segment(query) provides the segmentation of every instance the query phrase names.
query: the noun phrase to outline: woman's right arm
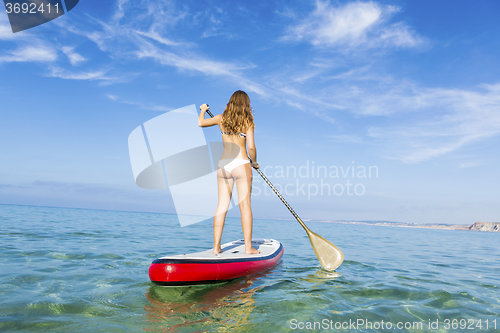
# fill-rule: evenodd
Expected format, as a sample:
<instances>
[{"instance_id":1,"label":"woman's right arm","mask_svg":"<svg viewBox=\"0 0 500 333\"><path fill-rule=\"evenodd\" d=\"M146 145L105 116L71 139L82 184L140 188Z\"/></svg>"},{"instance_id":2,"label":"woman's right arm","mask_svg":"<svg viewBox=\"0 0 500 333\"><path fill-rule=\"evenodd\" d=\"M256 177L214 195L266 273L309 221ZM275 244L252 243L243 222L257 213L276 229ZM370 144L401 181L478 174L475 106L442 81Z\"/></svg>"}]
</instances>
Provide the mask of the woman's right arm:
<instances>
[{"instance_id":1,"label":"woman's right arm","mask_svg":"<svg viewBox=\"0 0 500 333\"><path fill-rule=\"evenodd\" d=\"M250 158L252 162L252 166L256 169L260 168L259 167L259 164L257 162L257 157L255 144L254 135L254 126L253 126L247 130L246 135L246 140L249 157Z\"/></svg>"},{"instance_id":2,"label":"woman's right arm","mask_svg":"<svg viewBox=\"0 0 500 333\"><path fill-rule=\"evenodd\" d=\"M200 108L201 111L199 117L198 122L198 126L203 127L208 127L212 126L217 125L221 122L222 115L217 115L212 118L205 119L205 114L206 112L209 108L207 104L203 104Z\"/></svg>"}]
</instances>

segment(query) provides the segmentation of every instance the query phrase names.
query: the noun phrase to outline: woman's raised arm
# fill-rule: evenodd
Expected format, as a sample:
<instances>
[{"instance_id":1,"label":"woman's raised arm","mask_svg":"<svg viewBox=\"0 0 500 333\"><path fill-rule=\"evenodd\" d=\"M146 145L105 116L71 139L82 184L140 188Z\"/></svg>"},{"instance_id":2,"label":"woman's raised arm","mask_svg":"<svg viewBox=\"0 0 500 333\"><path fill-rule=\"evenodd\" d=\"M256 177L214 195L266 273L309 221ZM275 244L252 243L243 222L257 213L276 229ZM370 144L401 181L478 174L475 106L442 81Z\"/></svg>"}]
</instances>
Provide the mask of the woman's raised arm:
<instances>
[{"instance_id":1,"label":"woman's raised arm","mask_svg":"<svg viewBox=\"0 0 500 333\"><path fill-rule=\"evenodd\" d=\"M205 119L205 114L206 112L209 108L207 104L204 104L200 106L200 110L201 110L198 121L198 126L203 127L208 127L220 124L221 119L223 115L217 115L212 118Z\"/></svg>"}]
</instances>

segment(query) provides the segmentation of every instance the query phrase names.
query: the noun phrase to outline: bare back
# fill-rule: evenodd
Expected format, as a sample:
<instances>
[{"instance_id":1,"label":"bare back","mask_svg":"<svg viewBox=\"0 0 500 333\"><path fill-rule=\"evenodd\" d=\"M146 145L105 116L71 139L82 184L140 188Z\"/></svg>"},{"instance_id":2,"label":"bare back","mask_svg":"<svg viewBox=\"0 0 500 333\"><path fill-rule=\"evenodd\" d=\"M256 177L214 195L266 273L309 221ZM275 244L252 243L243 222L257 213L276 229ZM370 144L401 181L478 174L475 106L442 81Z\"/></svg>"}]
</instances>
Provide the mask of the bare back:
<instances>
[{"instance_id":1,"label":"bare back","mask_svg":"<svg viewBox=\"0 0 500 333\"><path fill-rule=\"evenodd\" d=\"M233 159L235 158L240 159L244 159L248 160L248 156L246 146L246 138L238 134L222 134L222 138L224 147L224 150L221 159ZM221 125L219 123L220 129L221 127L221 132L225 132Z\"/></svg>"},{"instance_id":2,"label":"bare back","mask_svg":"<svg viewBox=\"0 0 500 333\"><path fill-rule=\"evenodd\" d=\"M240 135L240 133L232 134L222 134L222 138L224 146L224 150L221 159L238 159L249 160L249 156L251 161L256 162L256 152L254 136L254 126L250 126L245 132L246 138ZM199 126L206 127L218 125L221 131L222 132L226 132L222 124L222 115L217 115L212 118L204 119L204 112L201 112L199 119ZM256 167L258 168L258 163Z\"/></svg>"}]
</instances>

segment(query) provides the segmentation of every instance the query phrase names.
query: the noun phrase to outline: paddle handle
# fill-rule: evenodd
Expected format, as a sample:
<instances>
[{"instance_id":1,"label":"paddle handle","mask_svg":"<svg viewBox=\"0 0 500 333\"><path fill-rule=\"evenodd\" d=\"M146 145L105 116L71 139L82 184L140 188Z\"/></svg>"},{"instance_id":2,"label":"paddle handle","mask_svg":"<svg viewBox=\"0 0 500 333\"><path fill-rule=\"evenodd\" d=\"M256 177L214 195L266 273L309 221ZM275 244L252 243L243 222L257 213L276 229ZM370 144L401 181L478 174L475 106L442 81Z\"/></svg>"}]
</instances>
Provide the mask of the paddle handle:
<instances>
[{"instance_id":1,"label":"paddle handle","mask_svg":"<svg viewBox=\"0 0 500 333\"><path fill-rule=\"evenodd\" d=\"M296 219L306 231L309 234L310 231L303 221L301 219L295 212L285 199L274 186L267 178L260 169L256 169L256 170L263 179L271 188L284 204ZM213 118L214 116L207 108L206 112ZM252 164L252 161L250 157L249 159Z\"/></svg>"}]
</instances>

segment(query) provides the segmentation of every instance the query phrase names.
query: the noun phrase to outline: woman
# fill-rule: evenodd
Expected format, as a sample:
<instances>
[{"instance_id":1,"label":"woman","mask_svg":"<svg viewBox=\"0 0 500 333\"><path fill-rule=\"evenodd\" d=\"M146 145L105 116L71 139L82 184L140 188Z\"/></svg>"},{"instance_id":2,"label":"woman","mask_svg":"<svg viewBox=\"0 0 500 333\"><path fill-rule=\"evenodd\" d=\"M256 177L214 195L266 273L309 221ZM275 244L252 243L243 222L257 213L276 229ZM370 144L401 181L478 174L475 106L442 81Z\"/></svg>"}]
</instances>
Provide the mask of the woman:
<instances>
[{"instance_id":1,"label":"woman","mask_svg":"<svg viewBox=\"0 0 500 333\"><path fill-rule=\"evenodd\" d=\"M257 254L261 252L252 247L251 243L252 237L252 227L253 221L251 207L252 171L251 167L258 169L259 165L256 161L256 151L254 139L254 127L252 111L248 95L240 89L232 95L222 115L217 115L212 118L205 119L205 113L209 108L207 104L201 105L198 126L207 127L218 125L221 131L224 149L217 172L218 194L218 205L214 217L213 229L214 233L214 241L213 254L222 253L221 240L226 214L231 200L234 182L237 189L246 254ZM248 159L248 154L252 162Z\"/></svg>"}]
</instances>

